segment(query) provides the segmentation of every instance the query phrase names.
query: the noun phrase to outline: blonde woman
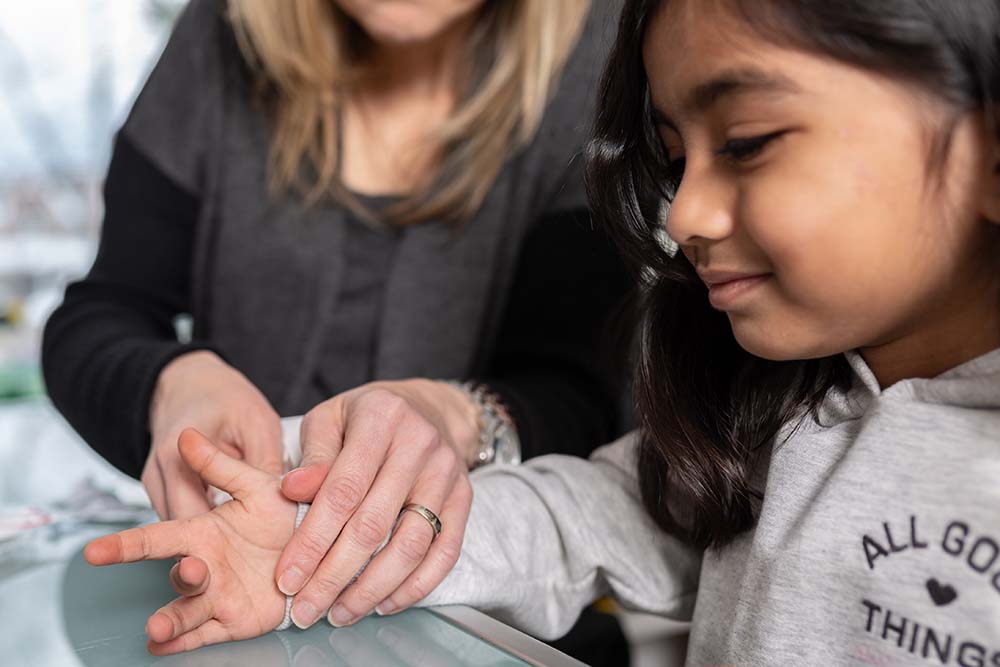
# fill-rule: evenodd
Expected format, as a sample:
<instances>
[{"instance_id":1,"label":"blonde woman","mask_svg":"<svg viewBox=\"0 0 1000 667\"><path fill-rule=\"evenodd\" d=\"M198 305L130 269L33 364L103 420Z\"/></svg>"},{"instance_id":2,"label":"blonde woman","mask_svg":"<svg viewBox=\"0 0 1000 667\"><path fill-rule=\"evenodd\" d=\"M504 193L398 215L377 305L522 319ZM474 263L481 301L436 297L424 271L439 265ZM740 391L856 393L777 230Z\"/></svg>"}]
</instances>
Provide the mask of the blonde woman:
<instances>
[{"instance_id":1,"label":"blonde woman","mask_svg":"<svg viewBox=\"0 0 1000 667\"><path fill-rule=\"evenodd\" d=\"M42 363L52 400L85 439L117 468L141 478L161 518L189 517L209 509L205 487L179 457L176 437L186 426L195 428L260 469L281 470L280 415L306 414L302 424L303 466L284 477L283 492L292 500L314 500L311 510L287 547L275 573L276 586L295 597L292 620L306 628L327 612L335 625L349 624L376 608L382 614L405 608L433 589L456 561L471 502L468 468L556 451L581 455L617 434L615 365L601 363L600 341L628 283L610 247L589 226L578 157L591 121L592 95L617 3L578 0L192 0L116 141L105 189L106 217L98 256L88 277L70 286L46 330ZM172 573L179 592L200 591L204 564L185 558ZM180 314L193 315L193 339L179 342L173 324ZM344 588L388 536L399 514L393 537L352 587ZM427 512L399 512L414 503Z\"/></svg>"}]
</instances>

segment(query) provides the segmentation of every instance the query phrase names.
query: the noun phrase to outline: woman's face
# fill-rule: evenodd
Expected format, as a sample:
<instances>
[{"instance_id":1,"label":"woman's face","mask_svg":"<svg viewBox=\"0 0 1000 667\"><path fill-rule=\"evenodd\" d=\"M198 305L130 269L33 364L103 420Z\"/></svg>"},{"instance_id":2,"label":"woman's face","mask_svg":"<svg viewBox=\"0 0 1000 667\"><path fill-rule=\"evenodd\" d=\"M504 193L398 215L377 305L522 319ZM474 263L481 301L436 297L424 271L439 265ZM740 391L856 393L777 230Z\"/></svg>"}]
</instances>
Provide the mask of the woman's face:
<instances>
[{"instance_id":1,"label":"woman's face","mask_svg":"<svg viewBox=\"0 0 1000 667\"><path fill-rule=\"evenodd\" d=\"M996 297L997 243L996 227L983 221L993 184L985 131L973 114L959 121L947 161L927 169L933 143L949 116L944 106L901 84L840 62L771 45L717 7L724 4L673 0L651 21L644 44L644 62L662 140L671 161L684 158L683 176L668 217L667 230L709 286L712 306L728 315L737 341L749 352L768 359L807 359L889 344L915 334L973 298Z\"/></svg>"},{"instance_id":2,"label":"woman's face","mask_svg":"<svg viewBox=\"0 0 1000 667\"><path fill-rule=\"evenodd\" d=\"M483 4L484 0L334 0L339 8L358 23L375 42L390 45L403 45L429 41L442 34L457 21L467 17Z\"/></svg>"}]
</instances>

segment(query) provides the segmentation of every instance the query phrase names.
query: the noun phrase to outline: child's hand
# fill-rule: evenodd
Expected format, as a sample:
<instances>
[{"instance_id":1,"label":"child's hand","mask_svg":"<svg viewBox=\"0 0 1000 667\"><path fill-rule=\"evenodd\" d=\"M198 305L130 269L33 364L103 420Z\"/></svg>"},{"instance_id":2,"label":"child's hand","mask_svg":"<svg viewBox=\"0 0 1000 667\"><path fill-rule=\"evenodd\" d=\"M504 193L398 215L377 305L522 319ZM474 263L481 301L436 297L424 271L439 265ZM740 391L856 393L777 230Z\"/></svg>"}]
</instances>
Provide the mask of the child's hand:
<instances>
[{"instance_id":1,"label":"child's hand","mask_svg":"<svg viewBox=\"0 0 1000 667\"><path fill-rule=\"evenodd\" d=\"M153 614L147 622L148 650L157 656L195 649L204 645L249 638L269 632L280 624L284 617L285 597L276 587L273 574L280 554L292 535L297 505L284 498L280 490L279 478L228 456L195 430L189 429L180 434L179 447L183 459L206 482L231 494L234 499L203 515L144 526L101 537L89 543L84 550L85 559L93 566L194 555L204 560L211 575L205 593L174 600Z\"/></svg>"}]
</instances>

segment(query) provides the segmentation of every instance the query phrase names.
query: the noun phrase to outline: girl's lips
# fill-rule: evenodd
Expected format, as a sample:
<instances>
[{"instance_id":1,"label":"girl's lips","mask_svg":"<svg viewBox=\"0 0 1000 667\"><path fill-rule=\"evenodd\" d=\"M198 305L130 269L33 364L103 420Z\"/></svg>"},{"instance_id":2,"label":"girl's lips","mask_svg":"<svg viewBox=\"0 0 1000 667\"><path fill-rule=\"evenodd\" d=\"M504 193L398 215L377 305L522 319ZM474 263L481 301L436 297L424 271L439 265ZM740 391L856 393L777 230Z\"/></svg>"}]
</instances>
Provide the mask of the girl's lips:
<instances>
[{"instance_id":1,"label":"girl's lips","mask_svg":"<svg viewBox=\"0 0 1000 667\"><path fill-rule=\"evenodd\" d=\"M709 283L709 301L714 308L721 311L729 310L756 288L771 278L773 274L758 274Z\"/></svg>"}]
</instances>

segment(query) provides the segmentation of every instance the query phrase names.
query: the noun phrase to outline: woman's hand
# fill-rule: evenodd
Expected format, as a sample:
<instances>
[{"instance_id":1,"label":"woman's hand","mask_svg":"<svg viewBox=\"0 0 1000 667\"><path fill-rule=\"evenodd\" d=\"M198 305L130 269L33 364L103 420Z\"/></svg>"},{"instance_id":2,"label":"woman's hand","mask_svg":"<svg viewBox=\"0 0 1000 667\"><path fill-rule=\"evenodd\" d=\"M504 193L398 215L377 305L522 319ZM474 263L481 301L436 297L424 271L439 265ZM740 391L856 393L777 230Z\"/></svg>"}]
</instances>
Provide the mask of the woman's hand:
<instances>
[{"instance_id":1,"label":"woman's hand","mask_svg":"<svg viewBox=\"0 0 1000 667\"><path fill-rule=\"evenodd\" d=\"M141 480L160 519L182 519L208 512L211 508L204 483L181 459L178 448L178 437L185 428L196 428L231 456L241 458L254 467L276 475L282 473L282 443L279 417L262 394L241 374L212 352L198 351L177 357L161 371L150 407L150 426L152 445L141 476Z\"/></svg>"},{"instance_id":2,"label":"woman's hand","mask_svg":"<svg viewBox=\"0 0 1000 667\"><path fill-rule=\"evenodd\" d=\"M212 575L204 593L174 600L153 614L146 624L150 653L161 655L190 650L206 645L258 636L276 628L284 617L285 597L274 585L273 572L282 549L292 535L297 507L280 493L278 477L230 457L210 443L204 436L191 429L179 435L179 449L183 462L201 479L230 493L234 499L204 514L188 519L161 522L94 539L84 550L85 559L93 566L186 556L185 561L205 562Z\"/></svg>"},{"instance_id":3,"label":"woman's hand","mask_svg":"<svg viewBox=\"0 0 1000 667\"><path fill-rule=\"evenodd\" d=\"M275 475L282 473L282 447L279 417L262 394L241 374L212 352L200 351L185 354L171 361L160 373L150 408L150 426L152 445L140 478L160 519L183 519L208 512L212 507L202 480L182 461L178 448L178 438L183 429L193 427L205 434L231 456L244 459L252 466ZM205 565L196 558L184 558L175 565L170 574L171 585L180 595L194 595L205 589L209 572Z\"/></svg>"},{"instance_id":4,"label":"woman's hand","mask_svg":"<svg viewBox=\"0 0 1000 667\"><path fill-rule=\"evenodd\" d=\"M292 620L300 627L309 627L329 608L329 621L336 626L348 625L376 609L381 614L397 612L422 599L442 581L458 559L473 496L467 473L479 432L477 406L463 391L445 383L426 379L371 383L335 397L317 406L304 417L301 430L302 466L283 477L282 490L287 498L313 505L282 554L275 575L280 591L297 596L292 608ZM402 507L411 502L423 505L440 517L442 529L436 540L430 523L415 512L404 512L392 537L353 584L347 585L389 536Z\"/></svg>"}]
</instances>

